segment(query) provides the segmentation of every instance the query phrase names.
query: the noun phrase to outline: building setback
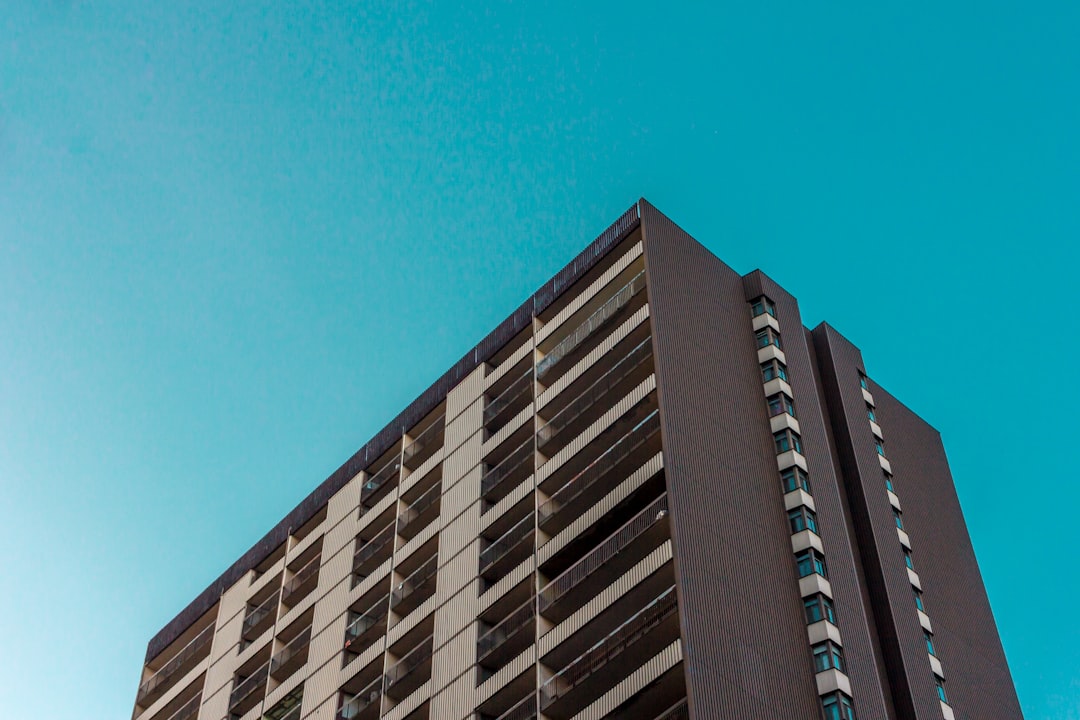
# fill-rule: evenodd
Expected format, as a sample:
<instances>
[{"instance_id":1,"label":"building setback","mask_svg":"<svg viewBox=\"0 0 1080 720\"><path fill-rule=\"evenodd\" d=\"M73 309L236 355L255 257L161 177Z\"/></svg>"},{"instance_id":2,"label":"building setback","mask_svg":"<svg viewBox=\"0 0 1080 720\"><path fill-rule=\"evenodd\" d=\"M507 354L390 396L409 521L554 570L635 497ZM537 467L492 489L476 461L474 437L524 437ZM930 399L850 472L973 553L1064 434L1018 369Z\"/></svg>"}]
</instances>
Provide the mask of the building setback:
<instances>
[{"instance_id":1,"label":"building setback","mask_svg":"<svg viewBox=\"0 0 1080 720\"><path fill-rule=\"evenodd\" d=\"M347 720L710 719L1011 720L1022 716L938 434L869 377L858 349L827 324L805 329L796 300L759 270L741 277L642 199L324 482L150 641L133 715L141 720Z\"/></svg>"}]
</instances>

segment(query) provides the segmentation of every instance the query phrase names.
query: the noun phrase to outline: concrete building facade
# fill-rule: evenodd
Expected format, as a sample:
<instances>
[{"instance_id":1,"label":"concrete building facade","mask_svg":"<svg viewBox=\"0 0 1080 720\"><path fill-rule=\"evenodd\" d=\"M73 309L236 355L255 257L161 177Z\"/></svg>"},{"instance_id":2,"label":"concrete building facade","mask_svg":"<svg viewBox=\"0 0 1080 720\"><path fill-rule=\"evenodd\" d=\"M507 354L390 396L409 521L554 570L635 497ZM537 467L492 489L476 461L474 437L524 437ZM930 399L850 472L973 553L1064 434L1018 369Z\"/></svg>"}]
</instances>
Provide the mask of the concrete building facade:
<instances>
[{"instance_id":1,"label":"concrete building facade","mask_svg":"<svg viewBox=\"0 0 1080 720\"><path fill-rule=\"evenodd\" d=\"M857 348L827 324L804 328L796 299L759 271L741 277L642 199L343 465L150 641L133 715L138 720L531 720L655 719L1012 720L1022 717L938 433L871 380Z\"/></svg>"}]
</instances>

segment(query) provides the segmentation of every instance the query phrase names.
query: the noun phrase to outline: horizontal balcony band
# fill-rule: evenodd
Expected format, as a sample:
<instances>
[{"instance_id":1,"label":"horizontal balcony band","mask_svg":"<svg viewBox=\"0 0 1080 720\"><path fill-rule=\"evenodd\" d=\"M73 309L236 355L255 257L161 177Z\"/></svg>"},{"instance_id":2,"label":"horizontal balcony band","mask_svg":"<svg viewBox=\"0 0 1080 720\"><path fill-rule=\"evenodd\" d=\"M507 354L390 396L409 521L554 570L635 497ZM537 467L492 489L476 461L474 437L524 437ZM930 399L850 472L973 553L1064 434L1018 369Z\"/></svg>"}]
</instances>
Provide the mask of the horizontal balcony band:
<instances>
[{"instance_id":1,"label":"horizontal balcony band","mask_svg":"<svg viewBox=\"0 0 1080 720\"><path fill-rule=\"evenodd\" d=\"M407 468L414 469L442 445L445 432L445 416L441 416L415 438L403 449L402 462Z\"/></svg>"},{"instance_id":2,"label":"horizontal balcony band","mask_svg":"<svg viewBox=\"0 0 1080 720\"><path fill-rule=\"evenodd\" d=\"M441 483L436 482L434 485L422 494L407 507L398 518L397 523L397 530L399 534L417 518L421 516L441 499L442 489Z\"/></svg>"},{"instance_id":3,"label":"horizontal balcony band","mask_svg":"<svg viewBox=\"0 0 1080 720\"><path fill-rule=\"evenodd\" d=\"M201 632L174 655L171 659L149 678L140 685L137 697L137 703L142 704L153 695L164 692L164 686L171 680L188 670L209 654L211 641L213 637L215 625L210 625Z\"/></svg>"},{"instance_id":4,"label":"horizontal balcony band","mask_svg":"<svg viewBox=\"0 0 1080 720\"><path fill-rule=\"evenodd\" d=\"M531 597L528 601L478 638L477 647L477 660L480 664L493 652L524 630L532 626L531 622L536 616L536 606L535 597ZM530 637L530 642L534 639Z\"/></svg>"},{"instance_id":5,"label":"horizontal balcony band","mask_svg":"<svg viewBox=\"0 0 1080 720\"><path fill-rule=\"evenodd\" d=\"M541 709L545 709L579 685L595 673L608 665L665 620L678 612L675 588L671 586L647 605L625 621L586 652L567 665L543 684L540 689Z\"/></svg>"},{"instance_id":6,"label":"horizontal balcony band","mask_svg":"<svg viewBox=\"0 0 1080 720\"><path fill-rule=\"evenodd\" d=\"M646 338L630 351L542 426L537 430L537 447L542 447L599 402L624 379L629 376L652 357L650 338Z\"/></svg>"},{"instance_id":7,"label":"horizontal balcony band","mask_svg":"<svg viewBox=\"0 0 1080 720\"><path fill-rule=\"evenodd\" d=\"M164 720L192 720L197 717L201 705L202 693L199 692L170 715Z\"/></svg>"},{"instance_id":8,"label":"horizontal balcony band","mask_svg":"<svg viewBox=\"0 0 1080 720\"><path fill-rule=\"evenodd\" d=\"M277 677L274 673L293 672L301 663L297 662L306 653L311 641L311 627L309 626L290 641L277 653L271 658L270 675Z\"/></svg>"},{"instance_id":9,"label":"horizontal balcony band","mask_svg":"<svg viewBox=\"0 0 1080 720\"><path fill-rule=\"evenodd\" d=\"M481 479L481 495L485 497L491 494L510 477L519 471L523 471L527 474L532 472L535 464L534 444L535 440L531 435L528 439L501 461L485 471Z\"/></svg>"},{"instance_id":10,"label":"horizontal balcony band","mask_svg":"<svg viewBox=\"0 0 1080 720\"><path fill-rule=\"evenodd\" d=\"M525 539L531 535L535 527L535 518L531 512L518 522L480 552L479 559L479 571L481 575Z\"/></svg>"},{"instance_id":11,"label":"horizontal balcony band","mask_svg":"<svg viewBox=\"0 0 1080 720\"><path fill-rule=\"evenodd\" d=\"M496 720L536 720L538 713L537 699L535 690L519 702L502 714L498 716Z\"/></svg>"},{"instance_id":12,"label":"horizontal balcony band","mask_svg":"<svg viewBox=\"0 0 1080 720\"><path fill-rule=\"evenodd\" d=\"M552 494L549 499L538 507L538 526L546 532L553 533L562 527L555 527L554 519L563 508L595 484L622 461L652 437L660 429L659 410L654 410L614 443L598 457ZM568 523L559 523L563 528Z\"/></svg>"},{"instance_id":13,"label":"horizontal balcony band","mask_svg":"<svg viewBox=\"0 0 1080 720\"><path fill-rule=\"evenodd\" d=\"M391 594L390 608L394 609L411 597L415 596L423 589L434 584L438 568L438 555L436 554L401 582Z\"/></svg>"},{"instance_id":14,"label":"horizontal balcony band","mask_svg":"<svg viewBox=\"0 0 1080 720\"><path fill-rule=\"evenodd\" d=\"M310 560L288 581L284 585L282 591L282 602L291 606L313 589L313 580L317 581L321 560L321 553Z\"/></svg>"},{"instance_id":15,"label":"horizontal balcony band","mask_svg":"<svg viewBox=\"0 0 1080 720\"><path fill-rule=\"evenodd\" d=\"M392 482L397 480L400 474L401 463L396 455L377 472L367 478L361 487L360 502L362 506L369 506L371 499Z\"/></svg>"},{"instance_id":16,"label":"horizontal balcony band","mask_svg":"<svg viewBox=\"0 0 1080 720\"><path fill-rule=\"evenodd\" d=\"M646 287L645 272L643 269L599 308L553 348L536 366L536 376L541 379L560 361L569 355L597 330L605 325L639 292Z\"/></svg>"},{"instance_id":17,"label":"horizontal balcony band","mask_svg":"<svg viewBox=\"0 0 1080 720\"><path fill-rule=\"evenodd\" d=\"M527 371L519 377L492 399L487 402L483 412L483 421L486 426L497 419L506 410L527 394L531 397L531 391L533 387L533 368L529 367Z\"/></svg>"},{"instance_id":18,"label":"horizontal balcony band","mask_svg":"<svg viewBox=\"0 0 1080 720\"><path fill-rule=\"evenodd\" d=\"M662 712L660 715L656 716L655 720L689 720L688 701L684 698L670 708Z\"/></svg>"},{"instance_id":19,"label":"horizontal balcony band","mask_svg":"<svg viewBox=\"0 0 1080 720\"><path fill-rule=\"evenodd\" d=\"M388 668L385 677L384 693L388 691L403 680L411 673L433 657L433 636L428 636L397 662Z\"/></svg>"},{"instance_id":20,"label":"horizontal balcony band","mask_svg":"<svg viewBox=\"0 0 1080 720\"><path fill-rule=\"evenodd\" d=\"M657 523L663 521L668 511L668 497L665 493L647 506L587 554L542 588L539 594L539 605L541 613L582 582L598 569L608 562Z\"/></svg>"},{"instance_id":21,"label":"horizontal balcony band","mask_svg":"<svg viewBox=\"0 0 1080 720\"><path fill-rule=\"evenodd\" d=\"M389 542L393 540L395 533L395 521L392 520L369 541L360 547L354 554L352 566L353 573L357 573L373 559Z\"/></svg>"},{"instance_id":22,"label":"horizontal balcony band","mask_svg":"<svg viewBox=\"0 0 1080 720\"><path fill-rule=\"evenodd\" d=\"M347 648L366 633L388 615L390 596L388 592L347 625L345 633L344 647Z\"/></svg>"},{"instance_id":23,"label":"horizontal balcony band","mask_svg":"<svg viewBox=\"0 0 1080 720\"><path fill-rule=\"evenodd\" d=\"M231 710L237 706L259 689L266 685L269 673L271 663L268 659L264 664L259 667L246 678L237 684L236 684L229 697L229 709Z\"/></svg>"},{"instance_id":24,"label":"horizontal balcony band","mask_svg":"<svg viewBox=\"0 0 1080 720\"><path fill-rule=\"evenodd\" d=\"M249 607L242 624L241 637L246 640L252 640L264 631L274 620L281 591L276 589L272 594L265 599L256 607Z\"/></svg>"},{"instance_id":25,"label":"horizontal balcony band","mask_svg":"<svg viewBox=\"0 0 1080 720\"><path fill-rule=\"evenodd\" d=\"M335 716L336 720L352 720L358 717L371 706L381 700L384 678L379 676L361 691L345 700ZM375 713L376 718L379 713Z\"/></svg>"}]
</instances>

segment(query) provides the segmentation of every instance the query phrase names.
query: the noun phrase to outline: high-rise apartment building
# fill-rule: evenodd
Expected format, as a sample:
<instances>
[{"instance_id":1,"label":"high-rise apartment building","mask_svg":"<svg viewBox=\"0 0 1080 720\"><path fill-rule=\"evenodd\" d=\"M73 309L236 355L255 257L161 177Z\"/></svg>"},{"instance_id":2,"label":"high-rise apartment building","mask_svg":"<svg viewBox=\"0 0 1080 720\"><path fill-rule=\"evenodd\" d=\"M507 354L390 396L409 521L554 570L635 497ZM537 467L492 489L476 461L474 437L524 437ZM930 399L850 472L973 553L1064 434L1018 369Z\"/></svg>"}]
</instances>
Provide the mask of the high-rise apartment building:
<instances>
[{"instance_id":1,"label":"high-rise apartment building","mask_svg":"<svg viewBox=\"0 0 1080 720\"><path fill-rule=\"evenodd\" d=\"M795 299L761 272L739 276L645 201L640 201L365 445L151 640L134 709L138 720L420 720L597 720L601 718L787 720L1014 720L1022 717L938 433L873 381L856 347L826 324L804 328Z\"/></svg>"}]
</instances>

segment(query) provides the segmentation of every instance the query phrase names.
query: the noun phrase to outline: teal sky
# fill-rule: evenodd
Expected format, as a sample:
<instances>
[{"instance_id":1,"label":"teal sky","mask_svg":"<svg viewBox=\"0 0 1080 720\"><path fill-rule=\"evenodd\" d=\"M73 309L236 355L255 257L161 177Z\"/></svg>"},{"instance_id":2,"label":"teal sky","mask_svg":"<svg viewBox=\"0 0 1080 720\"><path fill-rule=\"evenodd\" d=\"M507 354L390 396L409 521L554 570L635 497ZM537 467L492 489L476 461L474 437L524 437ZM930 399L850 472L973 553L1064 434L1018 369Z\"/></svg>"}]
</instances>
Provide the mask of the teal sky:
<instances>
[{"instance_id":1,"label":"teal sky","mask_svg":"<svg viewBox=\"0 0 1080 720\"><path fill-rule=\"evenodd\" d=\"M1080 575L1076 570L1076 430L1070 421L1080 336L1076 320L1080 181L1080 3L666 3L462 3L176 3L9 0L0 14L0 544L0 716L36 720L76 709L84 720L129 718L147 640L307 493L637 198L643 195L741 273L760 267L798 297L807 324L827 319L862 349L869 374L940 429L1027 720L1080 718Z\"/></svg>"}]
</instances>

